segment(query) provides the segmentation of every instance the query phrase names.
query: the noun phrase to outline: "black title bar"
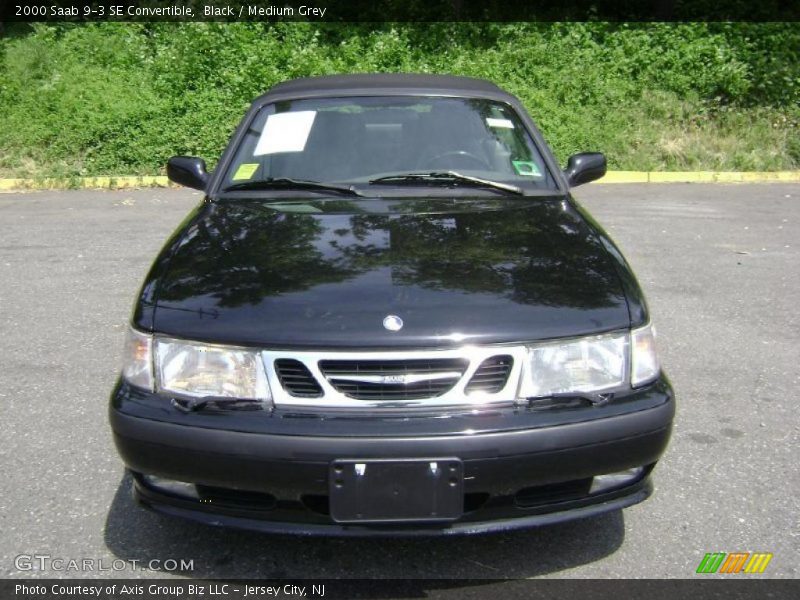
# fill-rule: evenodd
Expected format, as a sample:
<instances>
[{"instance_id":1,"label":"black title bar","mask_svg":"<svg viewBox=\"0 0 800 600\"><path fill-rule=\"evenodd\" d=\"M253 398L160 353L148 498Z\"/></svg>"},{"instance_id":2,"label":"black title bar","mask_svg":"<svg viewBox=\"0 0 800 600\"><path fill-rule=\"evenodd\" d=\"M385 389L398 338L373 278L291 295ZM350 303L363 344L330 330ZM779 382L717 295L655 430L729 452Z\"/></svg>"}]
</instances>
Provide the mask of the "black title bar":
<instances>
[{"instance_id":1,"label":"black title bar","mask_svg":"<svg viewBox=\"0 0 800 600\"><path fill-rule=\"evenodd\" d=\"M349 22L518 21L789 21L797 22L800 15L800 0L657 0L347 0L100 0L3 0L0 22L125 21L263 21Z\"/></svg>"}]
</instances>

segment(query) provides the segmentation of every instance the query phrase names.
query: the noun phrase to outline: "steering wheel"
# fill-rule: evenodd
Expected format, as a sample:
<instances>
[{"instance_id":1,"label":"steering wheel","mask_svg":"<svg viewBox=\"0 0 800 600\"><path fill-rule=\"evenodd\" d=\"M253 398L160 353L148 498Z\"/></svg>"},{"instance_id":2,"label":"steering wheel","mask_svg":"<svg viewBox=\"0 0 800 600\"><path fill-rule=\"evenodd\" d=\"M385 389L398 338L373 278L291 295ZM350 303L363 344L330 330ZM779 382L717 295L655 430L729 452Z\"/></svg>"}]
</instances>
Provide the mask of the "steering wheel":
<instances>
[{"instance_id":1,"label":"steering wheel","mask_svg":"<svg viewBox=\"0 0 800 600\"><path fill-rule=\"evenodd\" d=\"M464 163L471 163L472 167L484 170L490 170L491 168L487 162L474 154L463 150L454 150L437 154L428 159L424 160L424 165L419 165L425 168L470 168L470 165ZM437 166L436 162L447 158L456 158L453 162L442 166ZM454 161L457 166L452 165Z\"/></svg>"}]
</instances>

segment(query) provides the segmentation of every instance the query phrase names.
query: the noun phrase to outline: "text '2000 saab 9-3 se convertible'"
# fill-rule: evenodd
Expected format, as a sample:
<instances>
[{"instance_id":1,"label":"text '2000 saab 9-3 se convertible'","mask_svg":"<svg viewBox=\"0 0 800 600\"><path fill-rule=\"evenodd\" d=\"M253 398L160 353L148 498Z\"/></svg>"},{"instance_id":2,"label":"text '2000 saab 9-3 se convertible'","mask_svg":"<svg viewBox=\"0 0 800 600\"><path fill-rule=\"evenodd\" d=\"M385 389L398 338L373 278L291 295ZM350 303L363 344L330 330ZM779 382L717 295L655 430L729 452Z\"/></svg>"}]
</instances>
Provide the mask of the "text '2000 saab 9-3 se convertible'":
<instances>
[{"instance_id":1,"label":"text '2000 saab 9-3 se convertible'","mask_svg":"<svg viewBox=\"0 0 800 600\"><path fill-rule=\"evenodd\" d=\"M211 174L202 159L181 156L170 159L167 173L174 182L204 191L205 196L166 243L141 287L128 332L122 373L111 395L110 418L117 448L132 476L136 499L155 511L208 523L266 531L350 535L425 535L489 532L545 524L619 509L647 499L652 490L651 473L669 441L675 397L656 356L655 335L643 294L623 256L604 231L570 195L569 188L604 176L607 162L601 153L576 153L563 171L517 98L486 81L451 76L355 75L301 79L277 85L253 103Z\"/></svg>"}]
</instances>

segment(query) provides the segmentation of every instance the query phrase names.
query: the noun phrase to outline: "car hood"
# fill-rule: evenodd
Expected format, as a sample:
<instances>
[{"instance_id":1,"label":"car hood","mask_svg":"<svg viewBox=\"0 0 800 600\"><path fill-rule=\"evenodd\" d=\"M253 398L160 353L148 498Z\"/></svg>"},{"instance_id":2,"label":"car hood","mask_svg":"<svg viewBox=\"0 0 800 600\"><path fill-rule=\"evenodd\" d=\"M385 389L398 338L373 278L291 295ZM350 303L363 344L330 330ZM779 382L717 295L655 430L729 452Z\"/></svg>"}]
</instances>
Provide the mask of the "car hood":
<instances>
[{"instance_id":1,"label":"car hood","mask_svg":"<svg viewBox=\"0 0 800 600\"><path fill-rule=\"evenodd\" d=\"M281 347L350 348L440 347L458 344L515 342L594 333L630 326L629 314L616 262L599 237L568 199L555 197L493 199L311 200L278 202L261 200L203 202L176 233L163 252L145 286L144 298L154 331L162 334L220 343ZM387 315L399 316L404 326L397 332L383 326Z\"/></svg>"}]
</instances>

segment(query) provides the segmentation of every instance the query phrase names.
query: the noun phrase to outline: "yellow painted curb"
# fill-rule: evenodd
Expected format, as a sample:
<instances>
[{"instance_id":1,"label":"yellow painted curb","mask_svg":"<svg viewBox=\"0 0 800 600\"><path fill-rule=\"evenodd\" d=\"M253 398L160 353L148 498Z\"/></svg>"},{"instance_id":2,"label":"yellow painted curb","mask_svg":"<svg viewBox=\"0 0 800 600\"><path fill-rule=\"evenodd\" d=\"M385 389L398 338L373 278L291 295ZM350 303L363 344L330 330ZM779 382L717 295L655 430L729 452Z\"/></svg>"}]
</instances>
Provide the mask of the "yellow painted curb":
<instances>
[{"instance_id":1,"label":"yellow painted curb","mask_svg":"<svg viewBox=\"0 0 800 600\"><path fill-rule=\"evenodd\" d=\"M649 179L649 173L641 171L608 171L605 176L597 181L600 183L647 183Z\"/></svg>"},{"instance_id":2,"label":"yellow painted curb","mask_svg":"<svg viewBox=\"0 0 800 600\"><path fill-rule=\"evenodd\" d=\"M651 172L647 181L656 183L665 182L699 182L703 183L716 181L712 172Z\"/></svg>"},{"instance_id":3,"label":"yellow painted curb","mask_svg":"<svg viewBox=\"0 0 800 600\"><path fill-rule=\"evenodd\" d=\"M800 171L750 172L702 171L667 172L619 171L610 171L597 183L747 183L780 182L800 182Z\"/></svg>"},{"instance_id":4,"label":"yellow painted curb","mask_svg":"<svg viewBox=\"0 0 800 600\"><path fill-rule=\"evenodd\" d=\"M610 171L596 183L605 184L644 183L733 183L800 182L800 171L747 172L697 171L672 172L615 171ZM166 176L100 176L81 178L44 178L40 179L18 178L0 178L0 191L76 189L115 189L145 187L163 187L174 186Z\"/></svg>"},{"instance_id":5,"label":"yellow painted curb","mask_svg":"<svg viewBox=\"0 0 800 600\"><path fill-rule=\"evenodd\" d=\"M0 190L8 191L15 190L41 190L64 189L114 189L144 187L166 187L172 185L166 176L99 176L95 177L75 178L54 178L32 179L18 178L0 179Z\"/></svg>"}]
</instances>

